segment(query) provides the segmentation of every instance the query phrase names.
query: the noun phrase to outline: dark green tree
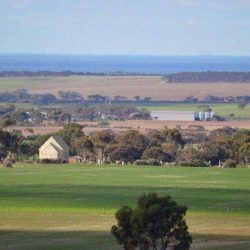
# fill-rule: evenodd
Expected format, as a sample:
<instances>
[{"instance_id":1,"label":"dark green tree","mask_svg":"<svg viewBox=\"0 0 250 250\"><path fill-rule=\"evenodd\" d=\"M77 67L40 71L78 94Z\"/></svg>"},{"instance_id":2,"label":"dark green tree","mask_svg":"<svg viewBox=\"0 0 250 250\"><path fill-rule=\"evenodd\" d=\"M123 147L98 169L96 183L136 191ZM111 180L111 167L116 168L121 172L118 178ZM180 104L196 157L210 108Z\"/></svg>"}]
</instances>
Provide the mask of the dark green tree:
<instances>
[{"instance_id":1,"label":"dark green tree","mask_svg":"<svg viewBox=\"0 0 250 250\"><path fill-rule=\"evenodd\" d=\"M110 152L110 157L111 161L122 160L129 162L133 162L138 159L140 159L142 155L144 150L147 148L148 144L149 143L147 138L137 130L131 129L121 133L117 136L116 141L112 148L114 149Z\"/></svg>"},{"instance_id":2,"label":"dark green tree","mask_svg":"<svg viewBox=\"0 0 250 250\"><path fill-rule=\"evenodd\" d=\"M248 103L241 102L239 103L238 104L238 108L242 110L245 109L245 108L247 104Z\"/></svg>"},{"instance_id":3,"label":"dark green tree","mask_svg":"<svg viewBox=\"0 0 250 250\"><path fill-rule=\"evenodd\" d=\"M250 162L250 143L248 142L243 144L242 144L240 148L239 149L239 154L241 161L245 164L249 164Z\"/></svg>"},{"instance_id":4,"label":"dark green tree","mask_svg":"<svg viewBox=\"0 0 250 250\"><path fill-rule=\"evenodd\" d=\"M78 138L79 138L84 135L84 132L82 131L83 127L82 125L75 123L69 123L63 126L63 128L57 134L61 136L68 145L69 145L71 154L74 154L74 141Z\"/></svg>"},{"instance_id":5,"label":"dark green tree","mask_svg":"<svg viewBox=\"0 0 250 250\"><path fill-rule=\"evenodd\" d=\"M94 150L94 146L92 141L91 141L87 135L84 135L79 138L77 138L74 142L74 146L76 153L84 158L85 160L91 158L92 155Z\"/></svg>"},{"instance_id":6,"label":"dark green tree","mask_svg":"<svg viewBox=\"0 0 250 250\"><path fill-rule=\"evenodd\" d=\"M156 249L166 250L170 248L176 250L185 250L189 249L192 242L192 238L189 233L187 225L184 217L188 207L178 205L170 196L159 197L156 193L150 193L150 194L139 197L136 208L135 209L125 206L120 209L116 212L117 225L113 225L111 229L111 233L117 240L120 245L123 245L123 248L127 250L133 250L138 249L143 250Z\"/></svg>"},{"instance_id":7,"label":"dark green tree","mask_svg":"<svg viewBox=\"0 0 250 250\"><path fill-rule=\"evenodd\" d=\"M181 134L179 130L177 129L170 129L166 128L161 131L161 136L164 138L165 142L174 144L175 145L178 147L184 147L185 143L184 139L183 139Z\"/></svg>"},{"instance_id":8,"label":"dark green tree","mask_svg":"<svg viewBox=\"0 0 250 250\"><path fill-rule=\"evenodd\" d=\"M158 161L169 162L171 162L173 159L171 155L164 152L162 148L158 147L150 147L152 148L148 148L143 152L142 159L146 160L149 159L154 159Z\"/></svg>"},{"instance_id":9,"label":"dark green tree","mask_svg":"<svg viewBox=\"0 0 250 250\"><path fill-rule=\"evenodd\" d=\"M92 139L94 145L94 149L96 154L96 158L101 160L104 161L106 160L108 155L109 149L110 144L112 143L115 137L114 133L110 130L104 130L102 131L98 131L94 133L91 139Z\"/></svg>"}]
</instances>

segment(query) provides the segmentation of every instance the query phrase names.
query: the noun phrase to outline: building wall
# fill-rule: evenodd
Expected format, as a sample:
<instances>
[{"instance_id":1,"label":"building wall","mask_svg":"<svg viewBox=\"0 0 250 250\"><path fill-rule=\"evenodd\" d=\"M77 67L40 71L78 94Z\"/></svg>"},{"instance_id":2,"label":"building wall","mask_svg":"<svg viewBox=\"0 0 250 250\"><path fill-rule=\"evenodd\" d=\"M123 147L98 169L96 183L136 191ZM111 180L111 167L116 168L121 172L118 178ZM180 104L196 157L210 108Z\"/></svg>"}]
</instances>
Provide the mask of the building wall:
<instances>
[{"instance_id":1,"label":"building wall","mask_svg":"<svg viewBox=\"0 0 250 250\"><path fill-rule=\"evenodd\" d=\"M69 158L69 149L67 145L63 146L62 146L52 137L51 137L40 147L39 152L39 158L41 159L60 160L68 162Z\"/></svg>"},{"instance_id":2,"label":"building wall","mask_svg":"<svg viewBox=\"0 0 250 250\"><path fill-rule=\"evenodd\" d=\"M166 111L152 111L151 114L151 116L153 119L165 121L194 121L195 119L195 112L184 112Z\"/></svg>"},{"instance_id":3,"label":"building wall","mask_svg":"<svg viewBox=\"0 0 250 250\"><path fill-rule=\"evenodd\" d=\"M42 159L47 159L56 160L60 159L60 155L58 151L54 149L51 145L49 145L44 149L39 151L39 158Z\"/></svg>"},{"instance_id":4,"label":"building wall","mask_svg":"<svg viewBox=\"0 0 250 250\"><path fill-rule=\"evenodd\" d=\"M69 160L69 151L63 151L61 156L62 160L68 162Z\"/></svg>"}]
</instances>

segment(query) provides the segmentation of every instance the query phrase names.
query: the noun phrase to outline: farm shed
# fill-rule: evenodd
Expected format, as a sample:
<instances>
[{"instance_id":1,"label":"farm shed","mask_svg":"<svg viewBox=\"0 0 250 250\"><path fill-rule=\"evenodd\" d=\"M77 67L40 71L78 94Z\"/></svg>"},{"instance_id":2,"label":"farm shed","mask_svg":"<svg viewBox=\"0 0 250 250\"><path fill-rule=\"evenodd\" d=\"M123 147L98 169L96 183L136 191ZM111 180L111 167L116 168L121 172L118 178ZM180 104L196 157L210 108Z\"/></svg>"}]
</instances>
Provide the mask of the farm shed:
<instances>
[{"instance_id":1,"label":"farm shed","mask_svg":"<svg viewBox=\"0 0 250 250\"><path fill-rule=\"evenodd\" d=\"M152 119L156 120L169 121L193 121L197 119L197 113L192 111L152 111L151 114Z\"/></svg>"},{"instance_id":2,"label":"farm shed","mask_svg":"<svg viewBox=\"0 0 250 250\"><path fill-rule=\"evenodd\" d=\"M39 159L44 160L44 159L53 160L60 160L64 162L68 162L69 158L69 148L68 146L60 136L51 136L39 149Z\"/></svg>"},{"instance_id":3,"label":"farm shed","mask_svg":"<svg viewBox=\"0 0 250 250\"><path fill-rule=\"evenodd\" d=\"M69 158L69 163L72 164L83 163L83 158L79 156L73 156Z\"/></svg>"}]
</instances>

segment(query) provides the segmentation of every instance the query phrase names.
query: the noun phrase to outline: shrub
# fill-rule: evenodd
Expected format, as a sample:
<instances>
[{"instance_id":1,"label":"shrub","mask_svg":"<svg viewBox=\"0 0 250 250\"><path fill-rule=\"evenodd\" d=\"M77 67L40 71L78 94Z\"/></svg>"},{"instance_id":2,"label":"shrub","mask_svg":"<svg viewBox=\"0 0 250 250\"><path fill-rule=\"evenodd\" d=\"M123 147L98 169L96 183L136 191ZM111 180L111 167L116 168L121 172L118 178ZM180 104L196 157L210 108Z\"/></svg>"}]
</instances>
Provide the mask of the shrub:
<instances>
[{"instance_id":1,"label":"shrub","mask_svg":"<svg viewBox=\"0 0 250 250\"><path fill-rule=\"evenodd\" d=\"M169 162L171 161L173 157L169 154L163 151L163 149L159 147L153 147L146 149L143 153L142 158L143 160L147 160L154 159L158 161L158 162L161 161L167 162L168 160Z\"/></svg>"},{"instance_id":2,"label":"shrub","mask_svg":"<svg viewBox=\"0 0 250 250\"><path fill-rule=\"evenodd\" d=\"M147 165L156 166L160 166L161 165L159 161L155 159L151 158L153 159L148 159L147 161Z\"/></svg>"},{"instance_id":3,"label":"shrub","mask_svg":"<svg viewBox=\"0 0 250 250\"><path fill-rule=\"evenodd\" d=\"M44 164L58 164L63 163L62 160L55 160L47 159L43 159L39 161L39 163Z\"/></svg>"},{"instance_id":4,"label":"shrub","mask_svg":"<svg viewBox=\"0 0 250 250\"><path fill-rule=\"evenodd\" d=\"M3 162L3 166L7 168L12 168L12 161L10 159L6 158Z\"/></svg>"},{"instance_id":5,"label":"shrub","mask_svg":"<svg viewBox=\"0 0 250 250\"><path fill-rule=\"evenodd\" d=\"M237 162L236 161L231 159L227 159L224 163L223 166L226 168L236 168L237 164Z\"/></svg>"},{"instance_id":6,"label":"shrub","mask_svg":"<svg viewBox=\"0 0 250 250\"><path fill-rule=\"evenodd\" d=\"M161 165L159 161L155 159L151 158L153 159L143 160L136 160L134 163L134 164L139 166L144 165L159 166Z\"/></svg>"},{"instance_id":7,"label":"shrub","mask_svg":"<svg viewBox=\"0 0 250 250\"><path fill-rule=\"evenodd\" d=\"M218 121L225 121L225 118L221 116L217 115L214 115L213 118L213 120Z\"/></svg>"},{"instance_id":8,"label":"shrub","mask_svg":"<svg viewBox=\"0 0 250 250\"><path fill-rule=\"evenodd\" d=\"M208 166L202 161L198 160L194 160L192 161L184 161L178 162L178 165L182 167L204 167Z\"/></svg>"},{"instance_id":9,"label":"shrub","mask_svg":"<svg viewBox=\"0 0 250 250\"><path fill-rule=\"evenodd\" d=\"M144 165L148 165L146 160L136 160L134 163L134 164L139 166Z\"/></svg>"}]
</instances>

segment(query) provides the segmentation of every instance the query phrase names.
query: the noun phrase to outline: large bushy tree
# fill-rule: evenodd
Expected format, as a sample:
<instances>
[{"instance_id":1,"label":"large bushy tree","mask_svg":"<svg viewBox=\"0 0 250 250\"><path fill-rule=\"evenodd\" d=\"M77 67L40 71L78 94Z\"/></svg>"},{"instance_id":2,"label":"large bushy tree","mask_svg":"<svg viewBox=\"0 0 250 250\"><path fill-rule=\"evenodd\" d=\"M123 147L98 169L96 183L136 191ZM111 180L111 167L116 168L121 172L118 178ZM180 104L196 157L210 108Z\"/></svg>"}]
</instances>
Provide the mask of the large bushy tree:
<instances>
[{"instance_id":1,"label":"large bushy tree","mask_svg":"<svg viewBox=\"0 0 250 250\"><path fill-rule=\"evenodd\" d=\"M82 125L75 123L68 123L63 126L63 129L62 129L56 134L60 135L69 146L70 148L71 154L75 153L74 150L74 141L84 135L84 132L82 131L83 127Z\"/></svg>"},{"instance_id":2,"label":"large bushy tree","mask_svg":"<svg viewBox=\"0 0 250 250\"><path fill-rule=\"evenodd\" d=\"M113 130L104 130L102 131L98 131L93 134L91 138L93 142L96 155L97 159L101 160L102 161L106 161L107 159L110 145L113 141L115 137L115 134L111 131Z\"/></svg>"},{"instance_id":3,"label":"large bushy tree","mask_svg":"<svg viewBox=\"0 0 250 250\"><path fill-rule=\"evenodd\" d=\"M112 235L117 239L119 244L123 246L124 249L129 250L134 250L136 249L147 250L151 249L156 250L158 249L163 250L171 249L178 250L185 250L189 249L192 242L192 238L189 233L187 225L184 217L188 207L178 205L170 196L159 197L156 193L151 193L147 195L145 194L138 198L137 206L135 209L125 206L120 209L116 212L117 225L113 225L111 229Z\"/></svg>"}]
</instances>

